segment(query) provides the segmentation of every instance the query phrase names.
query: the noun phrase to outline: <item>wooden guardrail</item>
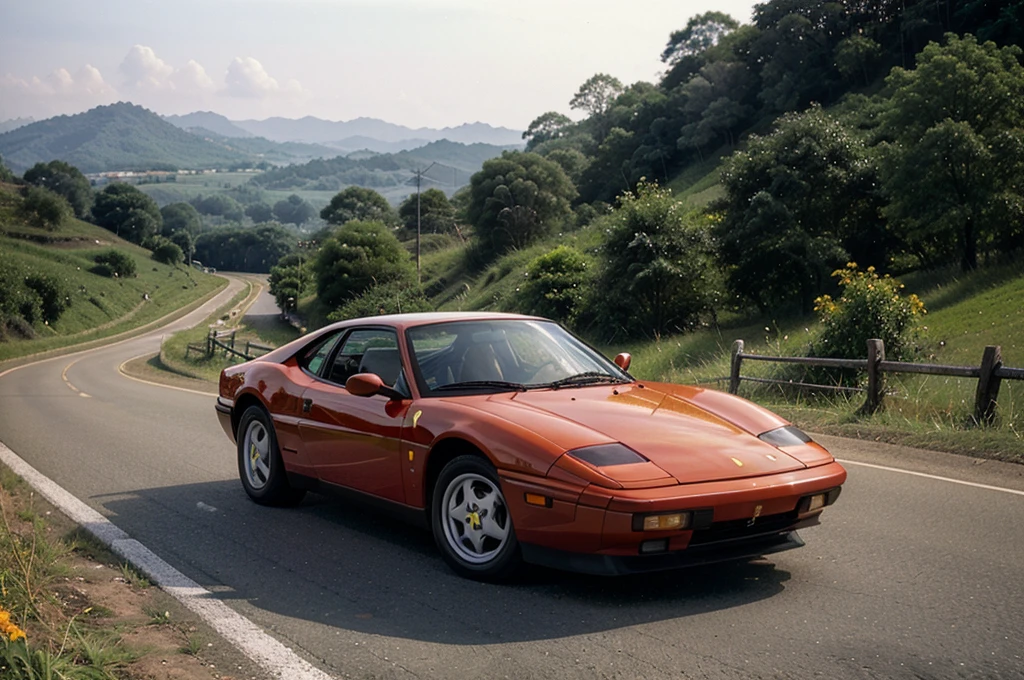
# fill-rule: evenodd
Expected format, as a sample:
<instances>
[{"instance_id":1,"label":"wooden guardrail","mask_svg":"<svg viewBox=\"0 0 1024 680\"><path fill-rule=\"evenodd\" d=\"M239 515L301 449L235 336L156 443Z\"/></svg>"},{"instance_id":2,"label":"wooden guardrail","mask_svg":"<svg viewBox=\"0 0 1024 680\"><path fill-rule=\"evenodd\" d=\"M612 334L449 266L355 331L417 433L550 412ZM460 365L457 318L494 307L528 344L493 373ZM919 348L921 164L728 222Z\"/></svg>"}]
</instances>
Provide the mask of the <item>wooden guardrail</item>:
<instances>
[{"instance_id":1,"label":"wooden guardrail","mask_svg":"<svg viewBox=\"0 0 1024 680\"><path fill-rule=\"evenodd\" d=\"M256 358L252 350L258 350L265 354L275 348L250 341L246 341L245 352L239 351L235 348L237 329L221 331L211 327L203 345L188 343L185 353L186 358L191 352L201 353L207 357L212 357L218 350L224 350L225 356L232 355L248 360Z\"/></svg>"},{"instance_id":2,"label":"wooden guardrail","mask_svg":"<svg viewBox=\"0 0 1024 680\"><path fill-rule=\"evenodd\" d=\"M737 394L741 381L786 385L823 390L866 393L866 400L860 411L867 414L873 414L882 407L884 396L884 373L928 374L978 379L975 401L974 418L977 423L991 424L995 418L998 394L1002 379L1024 380L1024 368L1003 367L1000 346L987 346L979 366L957 366L886 361L883 341L879 339L867 340L867 359L848 359L770 356L744 353L744 340L736 340L732 347L729 393ZM741 368L743 360L798 364L821 367L844 368L867 372L867 388L823 385L778 379L741 376Z\"/></svg>"}]
</instances>

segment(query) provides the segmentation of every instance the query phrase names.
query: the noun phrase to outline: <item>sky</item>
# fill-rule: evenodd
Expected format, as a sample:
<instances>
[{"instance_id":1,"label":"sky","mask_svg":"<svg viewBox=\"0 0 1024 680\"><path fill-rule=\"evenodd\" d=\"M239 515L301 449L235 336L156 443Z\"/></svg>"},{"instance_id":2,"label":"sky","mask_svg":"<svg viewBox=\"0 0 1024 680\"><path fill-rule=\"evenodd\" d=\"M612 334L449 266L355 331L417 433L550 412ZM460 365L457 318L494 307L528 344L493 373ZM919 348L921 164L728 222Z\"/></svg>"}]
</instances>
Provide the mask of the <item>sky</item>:
<instances>
[{"instance_id":1,"label":"sky","mask_svg":"<svg viewBox=\"0 0 1024 680\"><path fill-rule=\"evenodd\" d=\"M128 100L164 115L212 110L233 120L312 116L333 121L369 117L411 127L443 127L479 122L521 130L546 110L577 116L568 103L580 85L595 73L607 73L627 84L639 81L656 82L664 67L659 58L671 32L683 28L690 17L711 10L724 11L743 23L751 21L752 0L513 0L209 0L0 0L0 120L78 113L102 104Z\"/></svg>"}]
</instances>

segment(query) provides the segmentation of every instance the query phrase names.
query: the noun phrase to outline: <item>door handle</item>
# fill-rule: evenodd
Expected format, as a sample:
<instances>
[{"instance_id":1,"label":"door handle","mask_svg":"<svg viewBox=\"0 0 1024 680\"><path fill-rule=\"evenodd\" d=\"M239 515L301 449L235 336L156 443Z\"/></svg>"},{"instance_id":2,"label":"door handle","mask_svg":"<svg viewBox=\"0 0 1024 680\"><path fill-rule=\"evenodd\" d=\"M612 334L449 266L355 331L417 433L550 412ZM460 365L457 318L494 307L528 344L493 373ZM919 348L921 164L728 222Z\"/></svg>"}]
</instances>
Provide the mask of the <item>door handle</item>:
<instances>
[{"instance_id":1,"label":"door handle","mask_svg":"<svg viewBox=\"0 0 1024 680\"><path fill-rule=\"evenodd\" d=\"M303 404L302 411L305 413L309 413L313 404L313 400L308 398L303 399Z\"/></svg>"}]
</instances>

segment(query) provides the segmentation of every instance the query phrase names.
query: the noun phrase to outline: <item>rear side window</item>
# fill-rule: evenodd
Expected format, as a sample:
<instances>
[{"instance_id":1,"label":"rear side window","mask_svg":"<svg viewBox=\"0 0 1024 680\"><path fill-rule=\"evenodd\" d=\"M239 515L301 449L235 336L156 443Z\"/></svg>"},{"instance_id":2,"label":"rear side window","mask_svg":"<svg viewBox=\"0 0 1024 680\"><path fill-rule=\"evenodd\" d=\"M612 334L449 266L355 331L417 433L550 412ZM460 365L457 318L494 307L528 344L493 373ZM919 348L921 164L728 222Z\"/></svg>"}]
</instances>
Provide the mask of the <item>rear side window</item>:
<instances>
[{"instance_id":1,"label":"rear side window","mask_svg":"<svg viewBox=\"0 0 1024 680\"><path fill-rule=\"evenodd\" d=\"M319 375L324 363L327 359L337 340L341 333L339 332L329 334L306 350L299 361L300 366L311 373Z\"/></svg>"},{"instance_id":2,"label":"rear side window","mask_svg":"<svg viewBox=\"0 0 1024 680\"><path fill-rule=\"evenodd\" d=\"M343 386L350 377L358 373L373 373L379 375L386 386L394 386L401 372L401 362L398 350L397 337L394 331L385 329L358 329L351 332L345 339L334 357L327 380Z\"/></svg>"}]
</instances>

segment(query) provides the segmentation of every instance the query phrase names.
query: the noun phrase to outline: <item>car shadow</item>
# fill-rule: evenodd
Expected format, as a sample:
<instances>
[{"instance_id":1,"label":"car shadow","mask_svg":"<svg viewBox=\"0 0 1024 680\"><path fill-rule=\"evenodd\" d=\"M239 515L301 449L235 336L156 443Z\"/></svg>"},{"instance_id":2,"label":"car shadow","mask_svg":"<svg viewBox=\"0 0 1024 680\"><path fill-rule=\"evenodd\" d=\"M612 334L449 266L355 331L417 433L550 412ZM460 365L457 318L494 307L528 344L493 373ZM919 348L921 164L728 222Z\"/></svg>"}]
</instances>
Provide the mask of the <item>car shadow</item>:
<instances>
[{"instance_id":1,"label":"car shadow","mask_svg":"<svg viewBox=\"0 0 1024 680\"><path fill-rule=\"evenodd\" d=\"M312 494L294 508L265 508L249 501L236 480L151 489L108 497L94 497L114 523L223 601L241 601L241 610L252 615L252 608L325 626L371 634L450 644L474 645L559 638L702 614L751 604L781 593L790 575L766 559L623 577L596 577L534 567L513 583L497 585L468 581L450 571L438 553L429 532L349 502Z\"/></svg>"}]
</instances>

